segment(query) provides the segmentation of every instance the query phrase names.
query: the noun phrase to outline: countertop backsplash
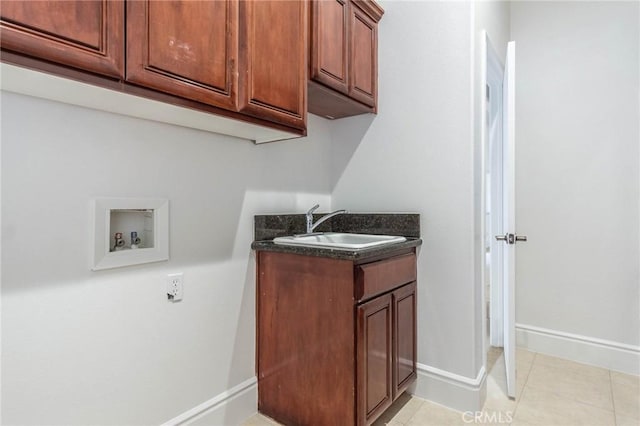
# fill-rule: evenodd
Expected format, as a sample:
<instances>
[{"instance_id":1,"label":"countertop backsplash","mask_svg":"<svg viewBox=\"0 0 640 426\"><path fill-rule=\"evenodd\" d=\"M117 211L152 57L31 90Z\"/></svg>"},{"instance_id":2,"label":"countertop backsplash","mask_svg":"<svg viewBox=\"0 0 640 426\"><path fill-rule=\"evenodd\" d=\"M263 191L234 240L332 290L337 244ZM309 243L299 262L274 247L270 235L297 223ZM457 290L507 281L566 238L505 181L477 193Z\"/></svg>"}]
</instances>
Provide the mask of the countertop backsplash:
<instances>
[{"instance_id":1,"label":"countertop backsplash","mask_svg":"<svg viewBox=\"0 0 640 426\"><path fill-rule=\"evenodd\" d=\"M321 224L315 231L320 232L337 232L404 236L408 238L420 238L420 214L366 213L344 213L336 216ZM260 241L271 240L278 237L305 233L306 225L305 214L284 214L280 215L254 215L254 241ZM315 221L328 213L313 214Z\"/></svg>"}]
</instances>

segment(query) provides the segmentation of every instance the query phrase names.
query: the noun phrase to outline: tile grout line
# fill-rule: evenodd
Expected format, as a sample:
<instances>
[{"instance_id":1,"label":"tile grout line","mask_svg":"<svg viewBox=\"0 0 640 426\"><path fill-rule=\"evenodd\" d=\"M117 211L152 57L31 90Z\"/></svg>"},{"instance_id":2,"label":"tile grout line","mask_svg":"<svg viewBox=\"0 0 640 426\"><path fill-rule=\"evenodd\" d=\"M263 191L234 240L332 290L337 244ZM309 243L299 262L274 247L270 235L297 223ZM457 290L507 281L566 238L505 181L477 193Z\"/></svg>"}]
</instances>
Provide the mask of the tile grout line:
<instances>
[{"instance_id":1,"label":"tile grout line","mask_svg":"<svg viewBox=\"0 0 640 426\"><path fill-rule=\"evenodd\" d=\"M525 388L527 384L532 370L536 359L537 357L537 353L533 352L534 355L530 366L528 370L527 377L524 384L523 389L524 391L524 386Z\"/></svg>"},{"instance_id":2,"label":"tile grout line","mask_svg":"<svg viewBox=\"0 0 640 426\"><path fill-rule=\"evenodd\" d=\"M516 415L516 414L520 404L520 400L516 400L516 404L513 410L512 419L512 424L515 419ZM522 398L520 398L521 400L527 390L526 385L525 385L520 396Z\"/></svg>"},{"instance_id":3,"label":"tile grout line","mask_svg":"<svg viewBox=\"0 0 640 426\"><path fill-rule=\"evenodd\" d=\"M516 396L516 404L513 411L512 423L515 418L518 408L523 397L527 389L528 379L529 381L530 375L537 357L537 353L533 352L534 355L530 365L526 379L522 389L522 392L519 399ZM516 382L516 388L517 386L517 381ZM517 380L517 376L516 379Z\"/></svg>"},{"instance_id":4,"label":"tile grout line","mask_svg":"<svg viewBox=\"0 0 640 426\"><path fill-rule=\"evenodd\" d=\"M542 391L544 392L553 394L557 397L563 399L571 401L578 404L587 406L595 408L601 410L605 411L612 412L614 416L614 421L613 425L616 426L618 423L615 408L615 404L613 396L613 381L611 375L611 370L607 370L607 375L609 379L609 388L611 396L612 410L603 407L592 403L575 399L569 397L556 394L552 391ZM525 389L522 390L524 395L524 390L528 388L527 387L529 378L528 376L525 384ZM575 363L583 365L590 367L599 368L596 366L591 366L587 364ZM534 360L534 362L537 357L537 352ZM545 364L540 366L545 367ZM533 361L532 363L532 369L533 367ZM514 415L515 418L515 412Z\"/></svg>"},{"instance_id":5,"label":"tile grout line","mask_svg":"<svg viewBox=\"0 0 640 426\"><path fill-rule=\"evenodd\" d=\"M615 400L613 392L613 382L611 374L611 370L609 368L608 373L609 379L609 383L611 398L614 416L614 424L617 426L618 422L616 411L616 407Z\"/></svg>"},{"instance_id":6,"label":"tile grout line","mask_svg":"<svg viewBox=\"0 0 640 426\"><path fill-rule=\"evenodd\" d=\"M419 408L408 418L406 422L402 423L403 422L398 422L402 424L400 425L406 426L410 424L411 420L415 417L418 412L425 404L425 402L428 400L422 400L422 403L421 403Z\"/></svg>"},{"instance_id":7,"label":"tile grout line","mask_svg":"<svg viewBox=\"0 0 640 426\"><path fill-rule=\"evenodd\" d=\"M567 395L564 395L556 393L552 390L547 390L537 389L540 391L553 394L557 397L575 402L584 405L596 408L602 410L606 411L613 412L615 417L615 405L613 401L612 381L611 376L611 370L605 369L600 367L594 366L587 364L578 363L578 362L562 358L558 358L563 360L572 362L572 363L591 368L597 369L606 370L609 378L609 387L611 395L612 409L606 408L593 402L594 401L589 402L571 397ZM558 367L541 364L540 367L544 368L557 369L561 369ZM537 354L534 358L534 362L537 357ZM527 379L527 384L528 382L529 376ZM533 362L532 367L533 369Z\"/></svg>"}]
</instances>

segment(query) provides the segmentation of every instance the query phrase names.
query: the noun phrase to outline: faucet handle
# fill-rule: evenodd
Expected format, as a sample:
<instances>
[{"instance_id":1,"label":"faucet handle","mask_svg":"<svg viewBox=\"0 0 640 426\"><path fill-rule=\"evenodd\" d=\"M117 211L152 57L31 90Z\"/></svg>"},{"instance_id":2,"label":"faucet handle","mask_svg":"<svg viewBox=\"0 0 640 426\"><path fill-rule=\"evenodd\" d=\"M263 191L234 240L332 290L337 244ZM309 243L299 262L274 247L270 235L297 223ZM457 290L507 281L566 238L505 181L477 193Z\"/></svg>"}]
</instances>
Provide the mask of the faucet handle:
<instances>
[{"instance_id":1,"label":"faucet handle","mask_svg":"<svg viewBox=\"0 0 640 426\"><path fill-rule=\"evenodd\" d=\"M316 210L320 207L319 204L316 204L316 205L309 209L306 214L309 215L310 215Z\"/></svg>"}]
</instances>

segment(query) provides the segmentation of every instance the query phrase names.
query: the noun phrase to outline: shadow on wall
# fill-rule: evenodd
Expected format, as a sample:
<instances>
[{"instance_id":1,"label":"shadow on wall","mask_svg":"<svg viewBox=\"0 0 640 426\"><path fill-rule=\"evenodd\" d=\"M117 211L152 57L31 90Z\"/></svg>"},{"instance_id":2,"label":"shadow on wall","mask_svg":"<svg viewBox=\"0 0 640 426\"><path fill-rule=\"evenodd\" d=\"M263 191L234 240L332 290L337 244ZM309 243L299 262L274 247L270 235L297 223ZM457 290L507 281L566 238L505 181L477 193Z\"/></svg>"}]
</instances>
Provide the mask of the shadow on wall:
<instances>
[{"instance_id":1,"label":"shadow on wall","mask_svg":"<svg viewBox=\"0 0 640 426\"><path fill-rule=\"evenodd\" d=\"M331 191L335 188L363 139L370 129L376 117L373 113L335 120L331 122L332 158L331 181Z\"/></svg>"},{"instance_id":2,"label":"shadow on wall","mask_svg":"<svg viewBox=\"0 0 640 426\"><path fill-rule=\"evenodd\" d=\"M88 424L101 412L105 422L116 424L151 424L168 420L254 376L255 260L251 247L254 214L303 212L317 202L326 210L332 209L332 189L372 123L374 116L356 117L335 122L309 116L309 137L256 146L249 142L205 132L2 92L2 165L2 265L3 345L11 349L4 378L7 423L21 419L29 423ZM90 199L97 197L165 198L169 200L170 261L91 272L90 268ZM176 304L168 303L164 289L166 273L185 272L185 298ZM341 139L332 145L332 129L345 127L350 131L340 131ZM81 401L79 410L59 411L71 401ZM23 401L26 396L42 402L36 411ZM233 412L223 414L232 425ZM177 363L185 369L170 368Z\"/></svg>"},{"instance_id":3,"label":"shadow on wall","mask_svg":"<svg viewBox=\"0 0 640 426\"><path fill-rule=\"evenodd\" d=\"M238 372L243 372L247 365L255 366L255 329L256 325L255 320L256 282L255 277L256 271L255 256L251 255L249 258L246 270L245 283L240 310L238 317L232 360L227 383L227 388L229 389L254 375L256 370L250 372L248 376L244 376ZM239 420L242 421L242 413L230 412L225 414L224 424L236 424ZM251 343L253 344L250 351L246 346L246 336L252 336Z\"/></svg>"},{"instance_id":4,"label":"shadow on wall","mask_svg":"<svg viewBox=\"0 0 640 426\"><path fill-rule=\"evenodd\" d=\"M40 287L142 272L161 273L163 269L224 261L236 256L246 257L250 251L253 214L273 212L297 212L320 201L329 209L332 189L330 122L315 116L309 116L309 137L261 145L220 135L3 92L2 97L2 264L3 292L22 291L30 287ZM89 208L91 199L97 197L168 198L170 211L170 261L96 272L90 272L90 249ZM255 196L266 203L245 203Z\"/></svg>"}]
</instances>

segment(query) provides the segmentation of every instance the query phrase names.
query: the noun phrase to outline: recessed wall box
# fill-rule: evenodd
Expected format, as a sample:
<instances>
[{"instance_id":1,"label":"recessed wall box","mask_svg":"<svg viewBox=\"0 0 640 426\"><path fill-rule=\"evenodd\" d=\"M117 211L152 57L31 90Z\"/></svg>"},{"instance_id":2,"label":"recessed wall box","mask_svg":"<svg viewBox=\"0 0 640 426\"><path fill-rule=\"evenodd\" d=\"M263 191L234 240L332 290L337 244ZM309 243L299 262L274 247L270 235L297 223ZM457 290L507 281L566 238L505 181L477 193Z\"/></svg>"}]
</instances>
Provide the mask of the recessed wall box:
<instances>
[{"instance_id":1,"label":"recessed wall box","mask_svg":"<svg viewBox=\"0 0 640 426\"><path fill-rule=\"evenodd\" d=\"M169 211L167 199L106 198L97 198L92 201L92 228L93 240L91 248L93 257L91 270L99 270L168 260L169 256L168 246L169 242L168 233Z\"/></svg>"}]
</instances>

